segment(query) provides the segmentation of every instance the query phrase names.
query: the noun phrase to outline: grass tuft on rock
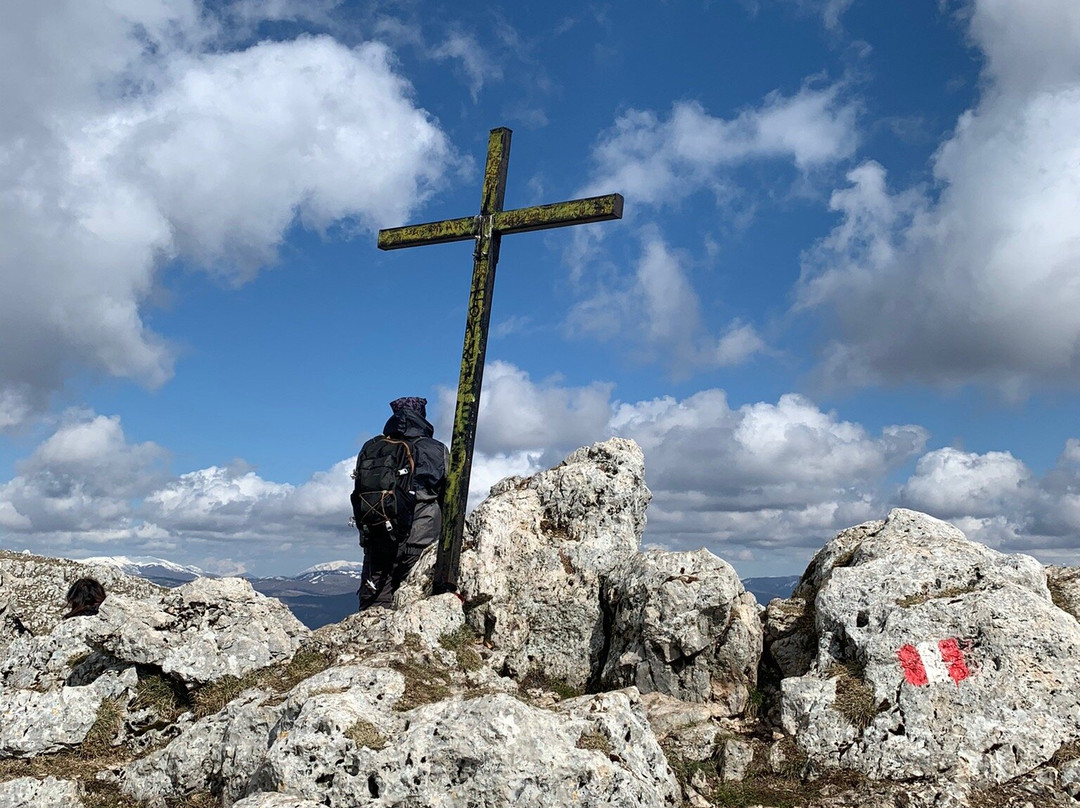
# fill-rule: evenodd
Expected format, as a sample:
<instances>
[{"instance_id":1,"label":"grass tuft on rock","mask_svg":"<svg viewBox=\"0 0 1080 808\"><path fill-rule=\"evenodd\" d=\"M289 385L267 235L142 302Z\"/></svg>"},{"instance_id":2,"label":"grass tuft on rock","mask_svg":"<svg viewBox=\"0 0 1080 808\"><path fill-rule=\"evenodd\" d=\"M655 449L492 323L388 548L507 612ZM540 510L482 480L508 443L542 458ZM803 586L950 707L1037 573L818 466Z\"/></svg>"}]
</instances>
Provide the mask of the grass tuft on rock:
<instances>
[{"instance_id":1,"label":"grass tuft on rock","mask_svg":"<svg viewBox=\"0 0 1080 808\"><path fill-rule=\"evenodd\" d=\"M97 716L80 747L80 753L84 759L96 760L102 758L107 757L113 748L113 742L119 734L123 720L123 713L120 700L115 698L104 698L100 704Z\"/></svg>"},{"instance_id":2,"label":"grass tuft on rock","mask_svg":"<svg viewBox=\"0 0 1080 808\"><path fill-rule=\"evenodd\" d=\"M395 706L395 711L404 712L420 706L444 700L451 696L451 678L448 672L429 660L419 661L408 659L399 659L391 663L391 667L403 675L405 682L404 693Z\"/></svg>"},{"instance_id":3,"label":"grass tuft on rock","mask_svg":"<svg viewBox=\"0 0 1080 808\"><path fill-rule=\"evenodd\" d=\"M482 659L476 646L480 638L468 624L464 624L453 631L445 633L439 637L439 645L454 653L459 667L462 671L473 671L479 669L482 665Z\"/></svg>"},{"instance_id":4,"label":"grass tuft on rock","mask_svg":"<svg viewBox=\"0 0 1080 808\"><path fill-rule=\"evenodd\" d=\"M607 736L594 729L585 732L580 736L576 743L576 748L599 751L606 755L611 753L612 746Z\"/></svg>"},{"instance_id":5,"label":"grass tuft on rock","mask_svg":"<svg viewBox=\"0 0 1080 808\"><path fill-rule=\"evenodd\" d=\"M132 707L136 709L150 709L161 719L171 723L184 711L185 707L180 687L162 673L154 672L140 676L132 703Z\"/></svg>"},{"instance_id":6,"label":"grass tuft on rock","mask_svg":"<svg viewBox=\"0 0 1080 808\"><path fill-rule=\"evenodd\" d=\"M91 779L83 782L84 792L82 799L82 808L139 808L139 803L121 792L116 783L104 782Z\"/></svg>"},{"instance_id":7,"label":"grass tuft on rock","mask_svg":"<svg viewBox=\"0 0 1080 808\"><path fill-rule=\"evenodd\" d=\"M219 711L246 690L257 689L268 691L277 696L282 696L302 681L330 667L332 659L323 652L300 649L289 661L246 673L242 677L228 676L202 686L192 693L195 718L201 718Z\"/></svg>"},{"instance_id":8,"label":"grass tuft on rock","mask_svg":"<svg viewBox=\"0 0 1080 808\"><path fill-rule=\"evenodd\" d=\"M852 662L841 664L835 664L828 670L828 677L836 679L834 708L857 729L861 732L869 726L878 712L873 690L864 680L862 667Z\"/></svg>"},{"instance_id":9,"label":"grass tuft on rock","mask_svg":"<svg viewBox=\"0 0 1080 808\"><path fill-rule=\"evenodd\" d=\"M554 693L562 700L578 697L584 694L584 690L570 684L563 679L548 674L539 667L533 667L519 681L519 687L523 690L541 690Z\"/></svg>"},{"instance_id":10,"label":"grass tuft on rock","mask_svg":"<svg viewBox=\"0 0 1080 808\"><path fill-rule=\"evenodd\" d=\"M387 741L373 724L365 720L361 719L345 730L345 736L354 742L357 746L371 749L377 751L384 749L387 745Z\"/></svg>"}]
</instances>

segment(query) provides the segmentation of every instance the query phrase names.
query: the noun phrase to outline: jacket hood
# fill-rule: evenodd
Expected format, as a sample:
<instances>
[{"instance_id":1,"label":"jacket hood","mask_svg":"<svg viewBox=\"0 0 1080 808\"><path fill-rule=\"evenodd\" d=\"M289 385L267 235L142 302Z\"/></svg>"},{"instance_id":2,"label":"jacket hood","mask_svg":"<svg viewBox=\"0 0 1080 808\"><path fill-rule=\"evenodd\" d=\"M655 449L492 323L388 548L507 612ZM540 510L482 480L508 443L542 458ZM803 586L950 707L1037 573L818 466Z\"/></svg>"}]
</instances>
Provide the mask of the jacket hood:
<instances>
[{"instance_id":1,"label":"jacket hood","mask_svg":"<svg viewBox=\"0 0 1080 808\"><path fill-rule=\"evenodd\" d=\"M383 434L390 437L413 439L423 437L433 437L434 430L432 425L417 411L409 409L401 409L394 413L386 423L383 430Z\"/></svg>"}]
</instances>

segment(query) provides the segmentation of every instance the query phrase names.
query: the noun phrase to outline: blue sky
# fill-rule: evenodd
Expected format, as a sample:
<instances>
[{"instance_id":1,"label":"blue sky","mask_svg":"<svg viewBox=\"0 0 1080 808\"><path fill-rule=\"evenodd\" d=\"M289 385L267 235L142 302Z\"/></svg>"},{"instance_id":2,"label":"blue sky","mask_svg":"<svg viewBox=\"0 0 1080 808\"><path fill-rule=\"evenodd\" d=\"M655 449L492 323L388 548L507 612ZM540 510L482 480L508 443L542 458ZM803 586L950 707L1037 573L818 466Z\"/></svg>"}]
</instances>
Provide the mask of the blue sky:
<instances>
[{"instance_id":1,"label":"blue sky","mask_svg":"<svg viewBox=\"0 0 1080 808\"><path fill-rule=\"evenodd\" d=\"M472 489L473 503L502 475L535 473L579 446L620 434L642 444L652 496L645 542L675 549L710 548L744 575L796 574L829 535L902 504L948 519L992 547L1032 553L1047 563L1076 563L1080 520L1080 432L1075 423L1080 361L1080 10L1074 0L872 3L867 0L746 0L742 2L479 4L118 0L100 3L16 3L0 35L0 283L0 546L62 556L155 555L222 573L287 574L321 562L361 557L347 522L350 460L399 395L426 395L438 436L448 441L472 260L468 243L378 252L377 228L475 214L489 129L512 128L507 208L617 191L627 199L623 221L506 237L499 265Z\"/></svg>"}]
</instances>

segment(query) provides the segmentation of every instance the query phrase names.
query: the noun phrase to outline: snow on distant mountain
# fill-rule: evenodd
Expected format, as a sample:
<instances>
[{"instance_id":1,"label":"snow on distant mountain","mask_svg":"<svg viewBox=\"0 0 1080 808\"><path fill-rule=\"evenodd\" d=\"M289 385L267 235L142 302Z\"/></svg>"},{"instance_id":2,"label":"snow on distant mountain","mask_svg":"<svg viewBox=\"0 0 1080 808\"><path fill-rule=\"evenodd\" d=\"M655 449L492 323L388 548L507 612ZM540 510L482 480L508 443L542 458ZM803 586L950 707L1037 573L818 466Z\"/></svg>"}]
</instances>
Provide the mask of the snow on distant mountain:
<instances>
[{"instance_id":1,"label":"snow on distant mountain","mask_svg":"<svg viewBox=\"0 0 1080 808\"><path fill-rule=\"evenodd\" d=\"M359 573L362 569L363 563L356 561L339 560L317 564L304 570L297 574L297 577L319 572L354 572Z\"/></svg>"},{"instance_id":2,"label":"snow on distant mountain","mask_svg":"<svg viewBox=\"0 0 1080 808\"><path fill-rule=\"evenodd\" d=\"M75 560L87 564L105 564L119 567L124 573L146 579L167 586L174 586L185 583L198 577L216 577L194 566L182 565L160 558L145 556L98 556Z\"/></svg>"}]
</instances>

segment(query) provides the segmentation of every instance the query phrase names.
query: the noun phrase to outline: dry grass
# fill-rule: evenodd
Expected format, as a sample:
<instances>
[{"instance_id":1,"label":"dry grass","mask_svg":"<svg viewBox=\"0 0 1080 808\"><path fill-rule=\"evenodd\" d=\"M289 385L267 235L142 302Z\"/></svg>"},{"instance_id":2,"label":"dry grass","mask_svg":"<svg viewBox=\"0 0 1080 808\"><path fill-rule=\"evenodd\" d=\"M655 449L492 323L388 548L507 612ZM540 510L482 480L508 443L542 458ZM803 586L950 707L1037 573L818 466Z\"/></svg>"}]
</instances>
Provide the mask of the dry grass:
<instances>
[{"instance_id":1,"label":"dry grass","mask_svg":"<svg viewBox=\"0 0 1080 808\"><path fill-rule=\"evenodd\" d=\"M471 671L479 669L482 665L482 659L476 646L480 639L467 623L452 631L444 634L439 639L439 644L444 648L454 652L459 668L464 671Z\"/></svg>"},{"instance_id":2,"label":"dry grass","mask_svg":"<svg viewBox=\"0 0 1080 808\"><path fill-rule=\"evenodd\" d=\"M401 673L405 681L404 694L395 706L395 711L404 712L420 706L444 700L451 695L451 678L448 672L429 661L417 661L410 659L401 659L391 663L391 667Z\"/></svg>"},{"instance_id":3,"label":"dry grass","mask_svg":"<svg viewBox=\"0 0 1080 808\"><path fill-rule=\"evenodd\" d=\"M108 757L114 748L114 742L121 729L124 716L120 700L115 698L104 698L100 704L97 716L80 747L80 753L84 759L97 760Z\"/></svg>"},{"instance_id":4,"label":"dry grass","mask_svg":"<svg viewBox=\"0 0 1080 808\"><path fill-rule=\"evenodd\" d=\"M873 690L864 682L862 669L854 663L849 663L832 665L827 674L836 680L834 707L842 715L860 732L868 727L878 712Z\"/></svg>"},{"instance_id":5,"label":"dry grass","mask_svg":"<svg viewBox=\"0 0 1080 808\"><path fill-rule=\"evenodd\" d=\"M584 694L584 690L571 685L561 678L548 675L538 667L534 667L519 680L519 687L523 690L540 690L556 694L562 700L578 697Z\"/></svg>"},{"instance_id":6,"label":"dry grass","mask_svg":"<svg viewBox=\"0 0 1080 808\"><path fill-rule=\"evenodd\" d=\"M182 691L162 673L151 673L144 676L140 676L132 703L132 707L136 709L150 709L162 720L171 723L184 712L185 706Z\"/></svg>"},{"instance_id":7,"label":"dry grass","mask_svg":"<svg viewBox=\"0 0 1080 808\"><path fill-rule=\"evenodd\" d=\"M269 691L277 696L282 696L302 681L330 667L331 661L329 656L321 652L301 649L286 663L271 666L247 673L240 678L228 676L203 686L192 693L195 718L201 718L219 711L245 691L254 688Z\"/></svg>"},{"instance_id":8,"label":"dry grass","mask_svg":"<svg viewBox=\"0 0 1080 808\"><path fill-rule=\"evenodd\" d=\"M602 733L595 730L591 730L583 733L576 743L576 748L593 750L601 752L606 755L611 753L612 747L608 738Z\"/></svg>"},{"instance_id":9,"label":"dry grass","mask_svg":"<svg viewBox=\"0 0 1080 808\"><path fill-rule=\"evenodd\" d=\"M386 740L372 723L361 719L354 724L345 731L345 736L351 740L358 746L372 749L376 751L384 749L387 744Z\"/></svg>"},{"instance_id":10,"label":"dry grass","mask_svg":"<svg viewBox=\"0 0 1080 808\"><path fill-rule=\"evenodd\" d=\"M86 808L132 808L138 804L119 793L114 785L98 782L94 778L99 771L121 765L131 760L131 753L122 745L112 745L124 721L119 699L106 698L101 703L96 719L79 747L52 754L36 756L28 759L10 758L0 760L0 782L23 777L42 779L50 776L60 779L81 781L88 791L83 803Z\"/></svg>"},{"instance_id":11,"label":"dry grass","mask_svg":"<svg viewBox=\"0 0 1080 808\"><path fill-rule=\"evenodd\" d=\"M1060 580L1055 579L1048 577L1047 582L1048 588L1054 605L1063 611L1071 613L1068 607L1070 604L1069 599L1065 592L1065 588Z\"/></svg>"},{"instance_id":12,"label":"dry grass","mask_svg":"<svg viewBox=\"0 0 1080 808\"><path fill-rule=\"evenodd\" d=\"M935 592L924 591L895 601L896 605L902 608L908 608L925 603L931 600L958 597L971 592L975 591L976 587L970 586L954 586Z\"/></svg>"}]
</instances>

